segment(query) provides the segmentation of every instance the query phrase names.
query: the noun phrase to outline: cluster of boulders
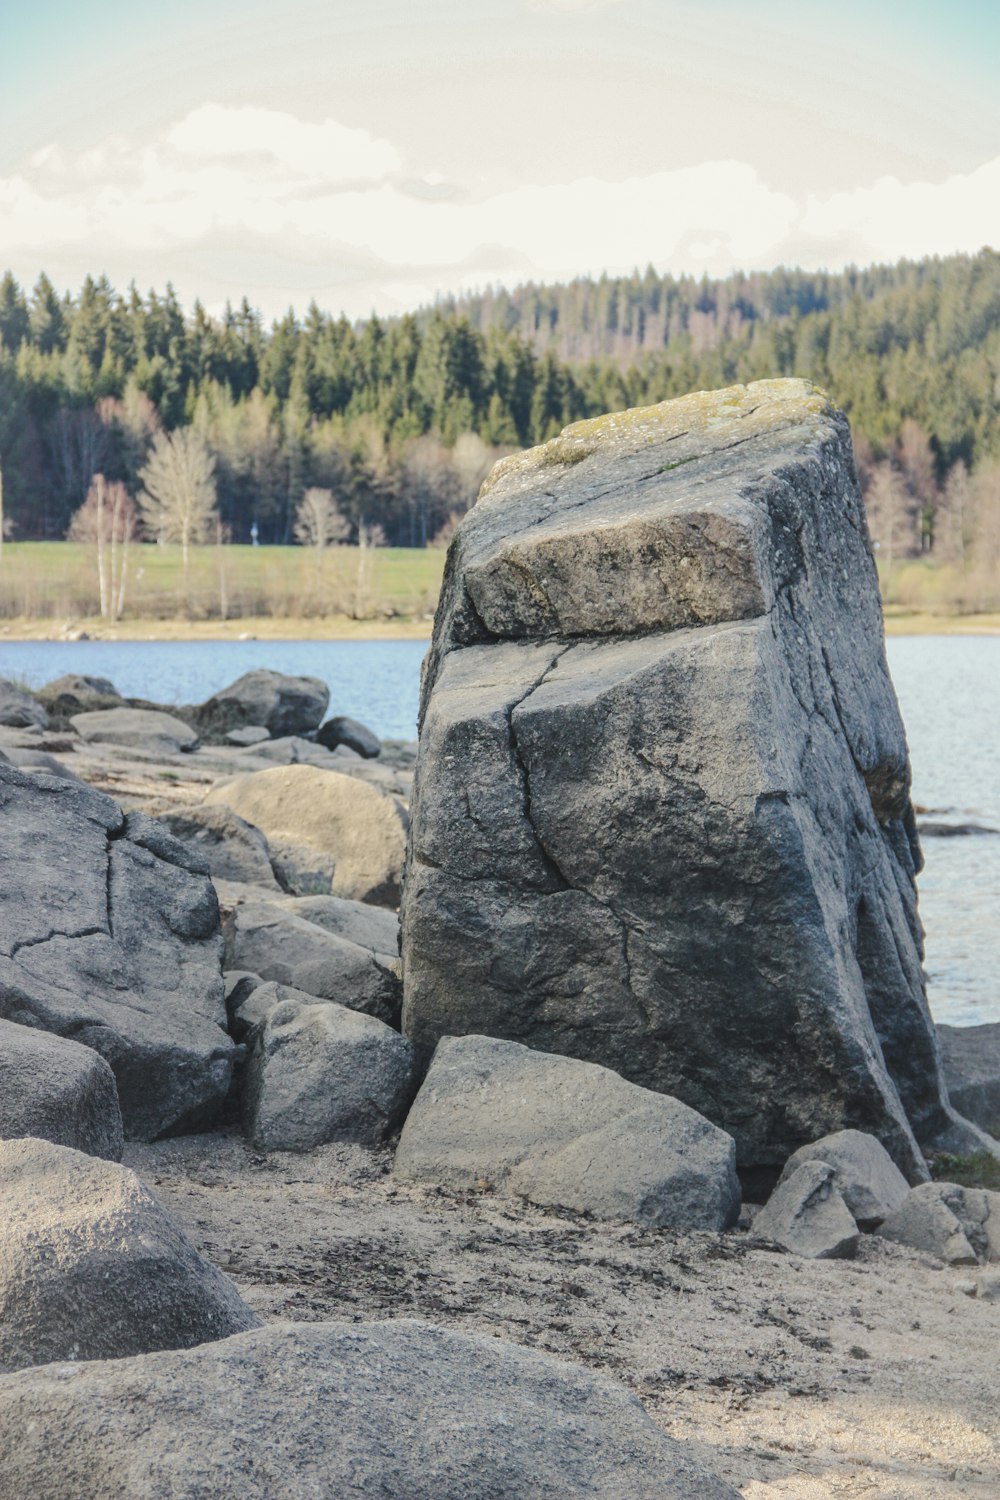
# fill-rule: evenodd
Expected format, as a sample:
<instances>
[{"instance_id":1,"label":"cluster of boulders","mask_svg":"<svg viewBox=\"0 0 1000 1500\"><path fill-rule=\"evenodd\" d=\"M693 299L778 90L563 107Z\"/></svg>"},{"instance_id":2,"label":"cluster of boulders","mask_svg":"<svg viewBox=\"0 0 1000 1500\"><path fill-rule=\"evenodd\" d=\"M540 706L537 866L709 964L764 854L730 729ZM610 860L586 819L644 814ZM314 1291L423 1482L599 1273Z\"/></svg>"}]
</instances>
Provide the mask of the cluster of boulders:
<instances>
[{"instance_id":1,"label":"cluster of boulders","mask_svg":"<svg viewBox=\"0 0 1000 1500\"><path fill-rule=\"evenodd\" d=\"M202 704L174 709L121 697L104 678L65 677L37 694L0 684L0 1497L368 1495L403 1497L721 1497L735 1493L664 1436L620 1387L540 1354L415 1323L264 1326L222 1272L205 1261L122 1160L125 1140L240 1126L257 1151L308 1151L332 1141L391 1148L396 1180L656 1230L751 1231L758 1246L821 1260L853 1256L868 1233L960 1267L1000 1260L1000 1193L930 1180L925 1150L1000 1152L986 1132L1000 1117L1000 1026L974 1041L932 1027L924 995L913 877L919 863L903 735L884 661L871 562L843 419L807 386L767 382L575 428L534 454L503 463L455 541L425 676L420 760L348 718L330 717L323 683L254 671ZM148 793L158 776L185 789L168 799ZM120 802L86 782L125 787Z\"/></svg>"}]
</instances>

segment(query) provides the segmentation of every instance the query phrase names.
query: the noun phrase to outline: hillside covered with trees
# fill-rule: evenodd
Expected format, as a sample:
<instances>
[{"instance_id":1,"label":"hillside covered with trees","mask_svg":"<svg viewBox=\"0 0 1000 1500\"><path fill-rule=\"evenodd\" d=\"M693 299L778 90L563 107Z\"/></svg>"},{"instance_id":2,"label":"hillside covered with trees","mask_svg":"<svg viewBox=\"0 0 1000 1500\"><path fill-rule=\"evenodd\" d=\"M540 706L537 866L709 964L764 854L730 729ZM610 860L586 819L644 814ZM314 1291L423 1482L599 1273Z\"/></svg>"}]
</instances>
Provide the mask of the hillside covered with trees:
<instances>
[{"instance_id":1,"label":"hillside covered with trees","mask_svg":"<svg viewBox=\"0 0 1000 1500\"><path fill-rule=\"evenodd\" d=\"M802 375L825 387L849 413L883 572L907 557L928 556L981 592L1000 558L1000 253L982 253L825 275L783 270L710 281L645 274L490 292L399 318L353 325L314 306L266 327L246 301L213 319L198 304L186 315L173 293L116 292L105 279L88 279L77 296L59 296L45 275L29 290L7 275L0 282L0 455L6 533L22 540L85 536L98 473L111 486L137 535L170 537L168 514L149 492L150 462L163 466L166 443L180 446L205 479L199 511L185 523L184 542L258 539L276 543L306 540L305 495L323 492L328 538L421 546L440 535L468 505L490 463L502 452L546 439L574 419L699 389L778 375Z\"/></svg>"}]
</instances>

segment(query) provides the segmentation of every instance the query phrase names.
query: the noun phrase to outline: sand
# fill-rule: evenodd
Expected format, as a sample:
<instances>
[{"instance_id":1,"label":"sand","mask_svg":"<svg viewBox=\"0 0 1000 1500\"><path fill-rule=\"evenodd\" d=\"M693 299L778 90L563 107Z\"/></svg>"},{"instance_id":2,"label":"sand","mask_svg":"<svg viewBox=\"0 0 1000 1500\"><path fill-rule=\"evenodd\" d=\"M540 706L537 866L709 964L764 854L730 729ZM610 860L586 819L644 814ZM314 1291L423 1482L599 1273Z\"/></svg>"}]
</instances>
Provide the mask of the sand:
<instances>
[{"instance_id":1,"label":"sand","mask_svg":"<svg viewBox=\"0 0 1000 1500\"><path fill-rule=\"evenodd\" d=\"M969 1297L977 1272L952 1269L869 1235L855 1262L808 1262L763 1246L745 1228L720 1235L644 1230L546 1213L489 1194L457 1196L393 1182L390 1152L331 1145L303 1155L258 1155L236 1134L215 1134L129 1147L127 1157L206 1256L231 1275L248 1301L265 1320L425 1318L445 1326L505 1338L611 1374L634 1390L666 1432L687 1442L750 1500L810 1500L835 1496L911 1500L1000 1497L1000 1405L997 1394L1000 1302Z\"/></svg>"}]
</instances>

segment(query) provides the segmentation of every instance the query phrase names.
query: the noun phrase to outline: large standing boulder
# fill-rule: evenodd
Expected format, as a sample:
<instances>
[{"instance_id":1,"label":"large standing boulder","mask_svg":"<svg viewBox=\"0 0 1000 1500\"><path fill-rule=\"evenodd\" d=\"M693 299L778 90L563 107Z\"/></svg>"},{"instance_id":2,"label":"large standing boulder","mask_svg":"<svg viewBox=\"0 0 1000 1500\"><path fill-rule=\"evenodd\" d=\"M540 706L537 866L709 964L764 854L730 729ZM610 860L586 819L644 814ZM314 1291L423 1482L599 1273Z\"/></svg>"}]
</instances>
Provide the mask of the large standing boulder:
<instances>
[{"instance_id":1,"label":"large standing boulder","mask_svg":"<svg viewBox=\"0 0 1000 1500\"><path fill-rule=\"evenodd\" d=\"M225 963L227 970L242 970L389 1022L398 1023L402 989L397 973L377 958L373 950L341 937L285 909L263 902L248 902L235 907L225 921Z\"/></svg>"},{"instance_id":2,"label":"large standing boulder","mask_svg":"<svg viewBox=\"0 0 1000 1500\"><path fill-rule=\"evenodd\" d=\"M954 1026L938 1024L937 1033L950 1100L958 1111L994 1136L1000 1138L1000 1022L974 1026Z\"/></svg>"},{"instance_id":3,"label":"large standing boulder","mask_svg":"<svg viewBox=\"0 0 1000 1500\"><path fill-rule=\"evenodd\" d=\"M486 1032L600 1062L637 1083L680 1098L735 1135L742 1165L778 1165L815 1135L849 1127L876 1134L911 1181L927 1176L920 1144L982 1149L983 1137L950 1113L924 991L914 877L919 866L905 738L885 660L878 588L845 417L802 381L763 381L578 424L545 446L500 462L453 540L424 676L421 737L403 907L404 1029L428 1050L443 1034Z\"/></svg>"},{"instance_id":4,"label":"large standing boulder","mask_svg":"<svg viewBox=\"0 0 1000 1500\"><path fill-rule=\"evenodd\" d=\"M171 754L194 751L198 746L198 736L189 725L175 715L159 710L129 707L118 707L74 714L70 719L71 727L88 743L118 745L154 753Z\"/></svg>"},{"instance_id":5,"label":"large standing boulder","mask_svg":"<svg viewBox=\"0 0 1000 1500\"><path fill-rule=\"evenodd\" d=\"M188 1347L260 1326L225 1275L203 1260L132 1171L45 1141L27 1139L0 1143L0 1371L59 1360L116 1358L156 1350Z\"/></svg>"},{"instance_id":6,"label":"large standing boulder","mask_svg":"<svg viewBox=\"0 0 1000 1500\"><path fill-rule=\"evenodd\" d=\"M274 737L303 734L315 730L325 714L329 701L329 689L319 678L291 676L267 669L257 669L248 672L201 704L184 710L204 739L213 742L223 742L232 730L250 726L262 726Z\"/></svg>"},{"instance_id":7,"label":"large standing boulder","mask_svg":"<svg viewBox=\"0 0 1000 1500\"><path fill-rule=\"evenodd\" d=\"M189 1351L21 1372L0 1379L0 1495L67 1500L194 1500L195 1496L223 1500L345 1500L366 1495L384 1500L700 1500L738 1500L738 1494L658 1429L632 1394L606 1378L537 1351L439 1329L414 1320L384 1323L279 1324Z\"/></svg>"},{"instance_id":8,"label":"large standing boulder","mask_svg":"<svg viewBox=\"0 0 1000 1500\"><path fill-rule=\"evenodd\" d=\"M11 728L34 729L45 729L48 724L48 714L43 704L33 695L9 680L0 678L0 724Z\"/></svg>"},{"instance_id":9,"label":"large standing boulder","mask_svg":"<svg viewBox=\"0 0 1000 1500\"><path fill-rule=\"evenodd\" d=\"M114 801L82 785L34 777L0 765L0 1017L68 1036L102 1054L115 1074L126 1134L146 1140L213 1119L225 1100L231 1083L233 1048L226 1031L218 903L203 863L153 820L136 813L126 817Z\"/></svg>"},{"instance_id":10,"label":"large standing boulder","mask_svg":"<svg viewBox=\"0 0 1000 1500\"><path fill-rule=\"evenodd\" d=\"M413 1045L381 1021L333 1003L306 1004L290 1000L273 1007L254 1036L242 1088L243 1128L260 1149L303 1151L333 1140L375 1145L386 1139L401 1123L416 1089L417 1069Z\"/></svg>"},{"instance_id":11,"label":"large standing boulder","mask_svg":"<svg viewBox=\"0 0 1000 1500\"><path fill-rule=\"evenodd\" d=\"M398 905L406 840L407 817L400 802L351 776L306 765L290 765L235 776L216 783L205 797L206 804L224 803L267 835L273 861L281 870L289 887L303 893L326 893L385 906Z\"/></svg>"},{"instance_id":12,"label":"large standing boulder","mask_svg":"<svg viewBox=\"0 0 1000 1500\"><path fill-rule=\"evenodd\" d=\"M654 1227L719 1230L733 1224L740 1210L740 1192L732 1138L680 1102L629 1083L605 1068L488 1037L468 1036L441 1040L403 1130L394 1167L401 1179L441 1184L455 1190L472 1190L484 1183L500 1192L603 1219L632 1221Z\"/></svg>"},{"instance_id":13,"label":"large standing boulder","mask_svg":"<svg viewBox=\"0 0 1000 1500\"><path fill-rule=\"evenodd\" d=\"M121 1160L123 1148L123 1127L114 1076L107 1062L91 1048L31 1027L0 1020L0 1139L35 1137L113 1161Z\"/></svg>"}]
</instances>

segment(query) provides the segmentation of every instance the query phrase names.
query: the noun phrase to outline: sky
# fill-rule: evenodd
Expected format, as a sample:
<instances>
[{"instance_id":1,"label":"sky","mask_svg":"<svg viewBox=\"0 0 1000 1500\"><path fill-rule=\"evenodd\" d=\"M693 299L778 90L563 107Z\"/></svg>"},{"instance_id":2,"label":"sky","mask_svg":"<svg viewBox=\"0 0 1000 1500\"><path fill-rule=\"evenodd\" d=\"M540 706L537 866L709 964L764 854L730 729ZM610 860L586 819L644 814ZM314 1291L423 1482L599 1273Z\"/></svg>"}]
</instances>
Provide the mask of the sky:
<instances>
[{"instance_id":1,"label":"sky","mask_svg":"<svg viewBox=\"0 0 1000 1500\"><path fill-rule=\"evenodd\" d=\"M401 312L453 292L653 266L663 272L718 275L785 264L817 269L1000 246L1000 5L990 0L516 0L285 0L145 0L32 0L4 16L0 49L0 263L29 288L44 269L60 289L76 290L86 274L107 274L118 288L173 286L187 307L198 297L214 313L245 295L270 318L311 303L354 317Z\"/></svg>"}]
</instances>

